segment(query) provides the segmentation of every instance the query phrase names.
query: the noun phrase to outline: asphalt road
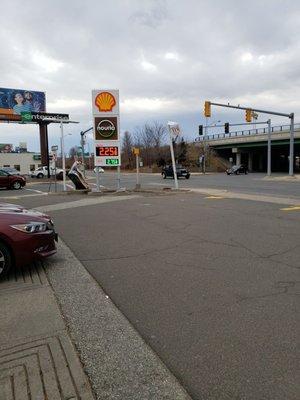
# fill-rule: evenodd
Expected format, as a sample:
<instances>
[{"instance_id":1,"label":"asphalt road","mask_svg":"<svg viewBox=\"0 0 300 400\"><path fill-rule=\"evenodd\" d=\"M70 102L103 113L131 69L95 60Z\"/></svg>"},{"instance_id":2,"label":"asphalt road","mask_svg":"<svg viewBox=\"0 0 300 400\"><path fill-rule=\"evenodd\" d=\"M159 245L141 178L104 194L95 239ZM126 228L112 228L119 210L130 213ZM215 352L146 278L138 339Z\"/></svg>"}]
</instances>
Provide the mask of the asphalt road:
<instances>
[{"instance_id":1,"label":"asphalt road","mask_svg":"<svg viewBox=\"0 0 300 400\"><path fill-rule=\"evenodd\" d=\"M251 201L217 198L191 193L173 195L140 197L126 201L73 208L51 212L61 237L147 342L175 375L195 400L221 400L225 399L248 400L295 400L299 398L299 366L296 350L299 343L299 307L300 210L283 211L281 205ZM49 204L58 197L42 196L21 199L24 205ZM60 201L73 201L73 196L58 196Z\"/></svg>"},{"instance_id":2,"label":"asphalt road","mask_svg":"<svg viewBox=\"0 0 300 400\"><path fill-rule=\"evenodd\" d=\"M293 179L288 179L287 175L282 174L280 175L276 174L272 175L272 180L266 180L265 174L259 173L252 173L247 175L229 176L223 173L217 173L213 174L193 174L189 180L183 179L179 179L179 188L211 188L246 193L250 193L293 198L300 198L300 177ZM44 193L55 191L54 183L50 184L36 179L28 182L25 188L19 191L7 190L0 189L0 198L10 197L37 196ZM140 175L140 182L143 188L151 188L174 187L174 180L169 178L164 180L160 174L147 174L145 173ZM109 189L117 189L117 174L113 172L106 172L100 175L100 184ZM121 173L121 187L129 189L134 189L136 182L136 173ZM87 174L89 184L92 189L96 189L96 178L93 172L88 171ZM67 179L67 189L69 190L74 187L71 181ZM57 181L57 190L62 191L63 187L61 181Z\"/></svg>"}]
</instances>

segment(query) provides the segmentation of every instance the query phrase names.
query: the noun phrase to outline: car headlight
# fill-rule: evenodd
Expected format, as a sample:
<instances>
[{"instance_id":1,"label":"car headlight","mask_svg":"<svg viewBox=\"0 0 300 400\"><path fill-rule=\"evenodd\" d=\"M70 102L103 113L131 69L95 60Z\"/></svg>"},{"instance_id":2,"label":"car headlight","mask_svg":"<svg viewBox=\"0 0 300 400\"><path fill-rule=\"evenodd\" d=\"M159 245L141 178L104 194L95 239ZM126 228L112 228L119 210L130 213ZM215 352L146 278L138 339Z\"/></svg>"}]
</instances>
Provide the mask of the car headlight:
<instances>
[{"instance_id":1,"label":"car headlight","mask_svg":"<svg viewBox=\"0 0 300 400\"><path fill-rule=\"evenodd\" d=\"M23 224L11 225L11 227L20 231L27 233L36 233L43 232L47 230L47 225L46 223L38 222L28 222L30 223Z\"/></svg>"}]
</instances>

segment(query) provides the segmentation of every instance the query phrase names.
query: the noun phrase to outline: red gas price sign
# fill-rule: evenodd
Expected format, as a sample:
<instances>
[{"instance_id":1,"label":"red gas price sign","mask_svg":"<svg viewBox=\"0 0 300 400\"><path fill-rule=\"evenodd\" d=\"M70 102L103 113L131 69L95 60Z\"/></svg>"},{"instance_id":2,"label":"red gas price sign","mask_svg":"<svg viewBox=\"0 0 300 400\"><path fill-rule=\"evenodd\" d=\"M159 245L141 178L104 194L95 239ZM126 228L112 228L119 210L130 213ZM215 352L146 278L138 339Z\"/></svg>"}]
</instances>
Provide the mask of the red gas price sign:
<instances>
[{"instance_id":1,"label":"red gas price sign","mask_svg":"<svg viewBox=\"0 0 300 400\"><path fill-rule=\"evenodd\" d=\"M118 146L96 146L96 156L101 157L119 156L119 151Z\"/></svg>"}]
</instances>

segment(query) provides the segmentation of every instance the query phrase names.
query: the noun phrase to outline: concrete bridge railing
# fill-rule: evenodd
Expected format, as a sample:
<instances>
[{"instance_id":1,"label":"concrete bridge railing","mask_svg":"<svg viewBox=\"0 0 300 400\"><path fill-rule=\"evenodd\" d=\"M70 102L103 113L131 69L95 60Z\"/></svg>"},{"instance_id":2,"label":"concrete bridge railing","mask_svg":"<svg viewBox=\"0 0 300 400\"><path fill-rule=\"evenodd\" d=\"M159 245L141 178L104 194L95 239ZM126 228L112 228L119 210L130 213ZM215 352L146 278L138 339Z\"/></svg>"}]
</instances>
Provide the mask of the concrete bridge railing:
<instances>
[{"instance_id":1,"label":"concrete bridge railing","mask_svg":"<svg viewBox=\"0 0 300 400\"><path fill-rule=\"evenodd\" d=\"M195 142L201 142L205 140L207 144L216 145L221 144L254 142L267 140L267 127L263 128L253 129L226 133L222 133L207 135L204 139L204 136L201 136L195 139ZM271 128L272 136L271 135L272 140L281 140L288 139L290 134L290 125L281 125L277 126L274 126ZM300 138L300 122L294 125L295 134L295 138Z\"/></svg>"}]
</instances>

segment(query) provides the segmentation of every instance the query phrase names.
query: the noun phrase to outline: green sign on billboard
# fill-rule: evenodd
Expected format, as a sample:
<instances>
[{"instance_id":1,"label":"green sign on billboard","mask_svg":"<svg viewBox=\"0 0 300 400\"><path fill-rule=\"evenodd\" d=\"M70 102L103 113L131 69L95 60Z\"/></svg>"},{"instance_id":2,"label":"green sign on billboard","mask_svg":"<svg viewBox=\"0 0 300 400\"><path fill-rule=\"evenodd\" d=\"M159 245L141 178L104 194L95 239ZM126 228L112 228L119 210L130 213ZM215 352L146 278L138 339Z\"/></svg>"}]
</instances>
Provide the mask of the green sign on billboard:
<instances>
[{"instance_id":1,"label":"green sign on billboard","mask_svg":"<svg viewBox=\"0 0 300 400\"><path fill-rule=\"evenodd\" d=\"M31 122L32 120L32 114L29 112L21 112L22 123L23 122Z\"/></svg>"}]
</instances>

